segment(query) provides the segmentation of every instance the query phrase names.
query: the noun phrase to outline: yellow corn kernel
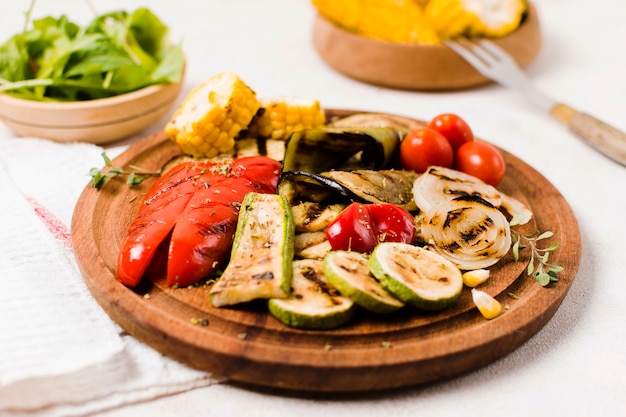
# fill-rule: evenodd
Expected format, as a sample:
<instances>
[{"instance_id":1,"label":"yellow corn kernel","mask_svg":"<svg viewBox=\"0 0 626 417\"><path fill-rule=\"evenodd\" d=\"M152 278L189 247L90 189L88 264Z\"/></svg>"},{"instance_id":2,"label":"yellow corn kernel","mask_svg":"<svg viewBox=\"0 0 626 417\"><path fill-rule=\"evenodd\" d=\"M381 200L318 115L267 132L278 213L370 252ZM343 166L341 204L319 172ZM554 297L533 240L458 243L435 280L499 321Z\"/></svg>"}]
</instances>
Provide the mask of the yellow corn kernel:
<instances>
[{"instance_id":1,"label":"yellow corn kernel","mask_svg":"<svg viewBox=\"0 0 626 417\"><path fill-rule=\"evenodd\" d=\"M412 1L418 5L418 6L422 8L426 7L430 0L414 0Z\"/></svg>"},{"instance_id":2,"label":"yellow corn kernel","mask_svg":"<svg viewBox=\"0 0 626 417\"><path fill-rule=\"evenodd\" d=\"M313 128L322 127L326 121L325 113L321 106L319 101L314 99L291 97L283 97L285 98L267 99L260 100L261 107L248 127L246 134L249 136L280 140L286 140L294 131L306 128Z\"/></svg>"},{"instance_id":3,"label":"yellow corn kernel","mask_svg":"<svg viewBox=\"0 0 626 417\"><path fill-rule=\"evenodd\" d=\"M421 4L413 0L312 0L313 4L322 16L347 30L366 37L380 40L403 43L440 44L439 38L424 17Z\"/></svg>"},{"instance_id":4,"label":"yellow corn kernel","mask_svg":"<svg viewBox=\"0 0 626 417\"><path fill-rule=\"evenodd\" d=\"M233 148L235 138L241 130L247 127L260 106L254 91L247 86L237 75L231 72L222 72L213 76L190 92L175 112L171 121L165 126L165 132L185 153L194 157L213 157L220 153L225 152Z\"/></svg>"},{"instance_id":5,"label":"yellow corn kernel","mask_svg":"<svg viewBox=\"0 0 626 417\"><path fill-rule=\"evenodd\" d=\"M463 282L465 286L473 288L477 286L486 282L490 274L489 270L483 269L474 270L465 272L462 276Z\"/></svg>"},{"instance_id":6,"label":"yellow corn kernel","mask_svg":"<svg viewBox=\"0 0 626 417\"><path fill-rule=\"evenodd\" d=\"M487 319L492 319L500 315L501 311L501 305L496 299L484 292L476 289L472 289L471 292L473 301L476 306L482 315Z\"/></svg>"}]
</instances>

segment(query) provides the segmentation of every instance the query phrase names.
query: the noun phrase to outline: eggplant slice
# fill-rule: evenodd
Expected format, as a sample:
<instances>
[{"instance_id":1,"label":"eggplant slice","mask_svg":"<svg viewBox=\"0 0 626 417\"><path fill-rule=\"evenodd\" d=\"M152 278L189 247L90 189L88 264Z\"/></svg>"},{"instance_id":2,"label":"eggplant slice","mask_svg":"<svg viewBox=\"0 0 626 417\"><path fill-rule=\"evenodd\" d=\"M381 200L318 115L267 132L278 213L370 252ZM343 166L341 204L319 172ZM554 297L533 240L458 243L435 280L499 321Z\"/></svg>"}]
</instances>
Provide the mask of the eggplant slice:
<instances>
[{"instance_id":1,"label":"eggplant slice","mask_svg":"<svg viewBox=\"0 0 626 417\"><path fill-rule=\"evenodd\" d=\"M391 203L402 207L411 213L417 210L413 197L413 184L418 176L415 172L399 170L357 170L355 171L331 171L320 174L315 174L307 172L283 172L279 180L278 192L289 200L293 205L301 201L310 201L327 204L340 202L381 203Z\"/></svg>"},{"instance_id":2,"label":"eggplant slice","mask_svg":"<svg viewBox=\"0 0 626 417\"><path fill-rule=\"evenodd\" d=\"M335 128L326 127L317 129L305 129L294 132L288 139L283 165L283 171L318 173L338 168L363 169L381 169L389 166L397 155L399 144L406 132L391 128L382 127L368 128L357 127Z\"/></svg>"}]
</instances>

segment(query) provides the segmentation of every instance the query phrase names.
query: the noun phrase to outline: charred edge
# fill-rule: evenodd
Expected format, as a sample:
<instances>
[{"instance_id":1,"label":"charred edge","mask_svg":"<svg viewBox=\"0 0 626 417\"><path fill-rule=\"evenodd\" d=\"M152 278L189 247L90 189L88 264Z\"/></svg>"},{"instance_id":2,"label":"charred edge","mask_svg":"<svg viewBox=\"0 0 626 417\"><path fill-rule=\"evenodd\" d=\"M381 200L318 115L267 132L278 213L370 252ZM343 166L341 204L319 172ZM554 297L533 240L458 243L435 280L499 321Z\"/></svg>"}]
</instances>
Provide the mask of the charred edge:
<instances>
[{"instance_id":1,"label":"charred edge","mask_svg":"<svg viewBox=\"0 0 626 417\"><path fill-rule=\"evenodd\" d=\"M340 295L339 291L333 287L331 287L328 283L321 279L319 272L314 269L309 267L302 270L302 274L306 279L317 284L323 292L331 296L332 297L336 297ZM339 304L333 299L333 304Z\"/></svg>"},{"instance_id":2,"label":"charred edge","mask_svg":"<svg viewBox=\"0 0 626 417\"><path fill-rule=\"evenodd\" d=\"M478 193L472 193L470 194L466 192L456 191L451 190L451 194L457 193L460 195L452 200L454 201L471 202L480 204L490 208L496 208L495 206L486 200Z\"/></svg>"},{"instance_id":3,"label":"charred edge","mask_svg":"<svg viewBox=\"0 0 626 417\"><path fill-rule=\"evenodd\" d=\"M460 208L462 209L452 211L447 213L446 218L444 222L443 228L444 230L450 228L452 223L462 216L467 209L468 208Z\"/></svg>"}]
</instances>

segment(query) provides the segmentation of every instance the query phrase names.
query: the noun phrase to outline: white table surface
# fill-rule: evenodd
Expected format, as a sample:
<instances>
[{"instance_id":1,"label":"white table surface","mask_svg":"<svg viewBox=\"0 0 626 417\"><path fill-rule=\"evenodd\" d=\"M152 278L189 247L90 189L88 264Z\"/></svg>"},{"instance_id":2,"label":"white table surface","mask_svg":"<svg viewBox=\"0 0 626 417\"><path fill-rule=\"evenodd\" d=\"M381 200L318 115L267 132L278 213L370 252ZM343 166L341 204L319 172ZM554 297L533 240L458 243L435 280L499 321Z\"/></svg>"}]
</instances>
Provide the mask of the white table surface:
<instances>
[{"instance_id":1,"label":"white table surface","mask_svg":"<svg viewBox=\"0 0 626 417\"><path fill-rule=\"evenodd\" d=\"M295 95L319 98L324 107L380 111L427 119L441 112L454 112L468 120L476 135L500 146L529 163L558 188L570 204L578 220L582 235L583 251L579 272L564 302L550 322L529 341L503 359L461 377L416 388L335 399L316 399L282 396L220 384L106 412L101 416L233 416L237 415L272 416L376 416L386 414L397 416L521 416L542 415L565 416L626 416L626 228L626 169L589 148L554 120L505 88L495 85L458 92L434 93L397 91L359 83L334 72L317 55L310 40L314 9L307 0L150 0L92 0L98 12L121 8L129 9L146 4L172 28L174 39L183 39L188 65L185 92L219 70L234 70L261 96ZM537 86L555 98L597 116L621 130L626 130L626 24L626 3L622 0L535 0L543 31L543 51L527 71ZM91 14L86 2L75 0L38 0L36 15L64 13L83 23ZM4 0L0 17L0 40L20 30L29 0ZM10 137L14 134L0 124L0 137Z\"/></svg>"}]
</instances>

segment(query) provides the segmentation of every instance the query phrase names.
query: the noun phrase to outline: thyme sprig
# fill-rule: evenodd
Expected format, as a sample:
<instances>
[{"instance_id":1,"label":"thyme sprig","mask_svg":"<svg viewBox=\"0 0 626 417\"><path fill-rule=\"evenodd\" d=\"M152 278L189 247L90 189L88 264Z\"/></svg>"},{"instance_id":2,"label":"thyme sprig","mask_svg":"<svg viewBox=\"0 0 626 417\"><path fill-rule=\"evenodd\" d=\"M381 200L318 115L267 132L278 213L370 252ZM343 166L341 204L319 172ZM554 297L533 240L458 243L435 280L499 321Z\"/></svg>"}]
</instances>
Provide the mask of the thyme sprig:
<instances>
[{"instance_id":1,"label":"thyme sprig","mask_svg":"<svg viewBox=\"0 0 626 417\"><path fill-rule=\"evenodd\" d=\"M549 238L553 236L553 232L549 231L541 233L537 231L531 234L524 234L518 231L512 230L512 254L515 261L519 261L519 251L529 246L531 254L527 269L527 276L532 275L541 286L547 286L549 283L558 281L558 272L562 271L563 267L556 264L549 264L549 258L550 254L559 247L559 243L555 242L546 248L538 248L538 242ZM519 225L520 218L514 216L510 223L511 226Z\"/></svg>"},{"instance_id":2,"label":"thyme sprig","mask_svg":"<svg viewBox=\"0 0 626 417\"><path fill-rule=\"evenodd\" d=\"M104 151L101 155L105 163L105 167L101 169L99 168L91 168L89 174L92 178L91 185L95 188L99 189L111 178L119 176L127 176L126 184L131 185L135 185L141 183L147 176L157 176L161 175L162 170L156 171L148 171L134 165L128 165L134 171L127 171L120 167L113 165L112 161Z\"/></svg>"}]
</instances>

